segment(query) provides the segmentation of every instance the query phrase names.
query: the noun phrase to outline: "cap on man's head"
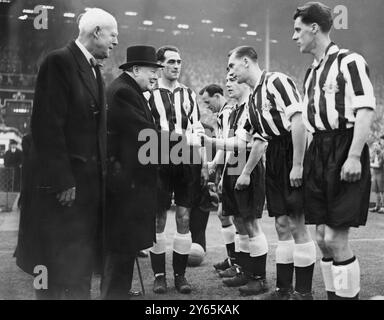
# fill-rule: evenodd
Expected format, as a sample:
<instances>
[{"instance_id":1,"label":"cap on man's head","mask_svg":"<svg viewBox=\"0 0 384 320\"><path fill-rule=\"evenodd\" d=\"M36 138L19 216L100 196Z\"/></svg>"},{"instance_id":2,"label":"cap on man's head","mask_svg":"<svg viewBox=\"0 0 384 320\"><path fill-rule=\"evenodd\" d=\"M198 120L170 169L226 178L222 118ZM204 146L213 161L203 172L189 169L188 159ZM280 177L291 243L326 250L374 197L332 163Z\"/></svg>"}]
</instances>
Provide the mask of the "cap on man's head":
<instances>
[{"instance_id":1,"label":"cap on man's head","mask_svg":"<svg viewBox=\"0 0 384 320\"><path fill-rule=\"evenodd\" d=\"M125 70L135 65L144 66L149 66L157 68L163 68L163 66L157 63L156 49L153 46L138 45L132 46L127 48L126 53L126 63L119 66L120 69Z\"/></svg>"}]
</instances>

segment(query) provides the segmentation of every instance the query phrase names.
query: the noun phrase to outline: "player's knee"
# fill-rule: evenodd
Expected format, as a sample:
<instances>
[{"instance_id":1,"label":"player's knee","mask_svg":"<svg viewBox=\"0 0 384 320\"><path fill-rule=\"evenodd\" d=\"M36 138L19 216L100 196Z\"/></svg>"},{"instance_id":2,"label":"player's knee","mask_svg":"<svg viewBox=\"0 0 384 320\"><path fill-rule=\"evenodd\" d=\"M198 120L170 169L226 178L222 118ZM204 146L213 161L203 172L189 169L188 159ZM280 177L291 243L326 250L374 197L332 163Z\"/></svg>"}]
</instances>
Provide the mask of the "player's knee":
<instances>
[{"instance_id":1,"label":"player's knee","mask_svg":"<svg viewBox=\"0 0 384 320\"><path fill-rule=\"evenodd\" d=\"M219 216L221 223L223 226L227 226L232 225L232 222L229 216L221 216L223 215Z\"/></svg>"},{"instance_id":2,"label":"player's knee","mask_svg":"<svg viewBox=\"0 0 384 320\"><path fill-rule=\"evenodd\" d=\"M282 237L290 235L290 227L288 219L287 220L285 216L281 217L279 217L275 219L275 224L276 232L278 233L279 237Z\"/></svg>"},{"instance_id":3,"label":"player's knee","mask_svg":"<svg viewBox=\"0 0 384 320\"><path fill-rule=\"evenodd\" d=\"M316 241L320 249L323 251L327 249L327 246L324 238L324 234L317 232L316 235Z\"/></svg>"},{"instance_id":4,"label":"player's knee","mask_svg":"<svg viewBox=\"0 0 384 320\"><path fill-rule=\"evenodd\" d=\"M296 240L298 239L302 239L307 237L307 229L305 225L301 223L297 220L293 220L289 219L289 230L292 235Z\"/></svg>"},{"instance_id":5,"label":"player's knee","mask_svg":"<svg viewBox=\"0 0 384 320\"><path fill-rule=\"evenodd\" d=\"M332 251L332 253L339 252L340 250L342 251L345 246L345 244L340 238L335 235L331 233L326 233L324 237L324 242L327 249Z\"/></svg>"},{"instance_id":6,"label":"player's knee","mask_svg":"<svg viewBox=\"0 0 384 320\"><path fill-rule=\"evenodd\" d=\"M177 226L181 228L189 228L189 225L190 219L188 214L184 214L184 215L177 216L176 219Z\"/></svg>"},{"instance_id":7,"label":"player's knee","mask_svg":"<svg viewBox=\"0 0 384 320\"><path fill-rule=\"evenodd\" d=\"M160 219L159 216L156 220L156 233L162 233L164 231L166 223L166 219L162 217Z\"/></svg>"}]
</instances>

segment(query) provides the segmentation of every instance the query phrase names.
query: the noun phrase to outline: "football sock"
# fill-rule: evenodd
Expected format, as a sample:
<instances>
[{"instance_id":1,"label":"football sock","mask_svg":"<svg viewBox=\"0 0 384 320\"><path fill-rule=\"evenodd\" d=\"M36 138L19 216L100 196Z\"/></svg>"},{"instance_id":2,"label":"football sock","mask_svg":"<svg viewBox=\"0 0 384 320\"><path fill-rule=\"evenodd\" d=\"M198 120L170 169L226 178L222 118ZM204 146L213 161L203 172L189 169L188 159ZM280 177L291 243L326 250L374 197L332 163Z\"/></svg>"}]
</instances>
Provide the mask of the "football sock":
<instances>
[{"instance_id":1,"label":"football sock","mask_svg":"<svg viewBox=\"0 0 384 320\"><path fill-rule=\"evenodd\" d=\"M226 244L227 253L228 257L232 260L236 257L234 257L235 247L235 238L236 230L234 225L232 224L233 225L226 226L221 229L224 240L225 246Z\"/></svg>"},{"instance_id":2,"label":"football sock","mask_svg":"<svg viewBox=\"0 0 384 320\"><path fill-rule=\"evenodd\" d=\"M165 271L166 241L166 237L165 232L161 233L156 233L156 242L150 250L151 263L152 269L155 275L155 276L160 275L165 275Z\"/></svg>"},{"instance_id":3,"label":"football sock","mask_svg":"<svg viewBox=\"0 0 384 320\"><path fill-rule=\"evenodd\" d=\"M249 239L249 247L251 263L252 267L252 271L251 271L254 276L258 276L264 278L265 278L266 274L266 261L268 250L268 243L264 233L262 232L256 236Z\"/></svg>"},{"instance_id":4,"label":"football sock","mask_svg":"<svg viewBox=\"0 0 384 320\"><path fill-rule=\"evenodd\" d=\"M306 293L310 293L312 290L312 283L314 267L316 260L316 248L315 244L312 240L308 242L301 244L294 244L294 250L293 255L295 271L296 278L295 291L305 294Z\"/></svg>"},{"instance_id":5,"label":"football sock","mask_svg":"<svg viewBox=\"0 0 384 320\"><path fill-rule=\"evenodd\" d=\"M328 300L334 300L335 296L335 290L333 280L332 268L333 262L333 258L322 258L320 262L320 266L327 295Z\"/></svg>"},{"instance_id":6,"label":"football sock","mask_svg":"<svg viewBox=\"0 0 384 320\"><path fill-rule=\"evenodd\" d=\"M278 241L278 244L276 250L276 288L288 290L292 287L294 268L293 254L294 248L294 240L290 240L286 241Z\"/></svg>"},{"instance_id":7,"label":"football sock","mask_svg":"<svg viewBox=\"0 0 384 320\"><path fill-rule=\"evenodd\" d=\"M174 273L177 275L181 275L185 273L186 268L188 259L188 255L192 244L191 233L189 232L186 234L179 234L177 231L174 238L173 247L173 265Z\"/></svg>"},{"instance_id":8,"label":"football sock","mask_svg":"<svg viewBox=\"0 0 384 320\"><path fill-rule=\"evenodd\" d=\"M360 290L360 271L359 262L355 256L350 259L342 262L333 261L332 269L332 273L334 282L335 292L335 299L350 300L357 300Z\"/></svg>"}]
</instances>

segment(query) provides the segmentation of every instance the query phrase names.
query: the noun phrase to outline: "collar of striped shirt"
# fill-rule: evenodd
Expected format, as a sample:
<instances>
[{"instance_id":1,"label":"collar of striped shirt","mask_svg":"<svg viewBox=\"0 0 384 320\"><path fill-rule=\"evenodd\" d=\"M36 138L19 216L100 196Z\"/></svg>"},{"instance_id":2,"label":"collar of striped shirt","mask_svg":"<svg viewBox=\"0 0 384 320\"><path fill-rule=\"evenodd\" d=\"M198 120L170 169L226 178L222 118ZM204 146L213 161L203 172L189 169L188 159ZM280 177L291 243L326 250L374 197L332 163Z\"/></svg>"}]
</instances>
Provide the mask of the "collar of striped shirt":
<instances>
[{"instance_id":1,"label":"collar of striped shirt","mask_svg":"<svg viewBox=\"0 0 384 320\"><path fill-rule=\"evenodd\" d=\"M256 83L255 87L254 88L253 92L255 92L257 88L263 84L265 78L266 70L262 70L262 71L258 80Z\"/></svg>"},{"instance_id":2,"label":"collar of striped shirt","mask_svg":"<svg viewBox=\"0 0 384 320\"><path fill-rule=\"evenodd\" d=\"M219 109L218 114L221 114L225 109L228 105L227 102L220 108L220 111Z\"/></svg>"},{"instance_id":3,"label":"collar of striped shirt","mask_svg":"<svg viewBox=\"0 0 384 320\"><path fill-rule=\"evenodd\" d=\"M166 89L172 92L179 88L182 88L182 86L177 80L175 83L175 87L173 88L169 88L171 87L166 86L162 78L159 78L158 81L158 86L159 90L160 88L162 89Z\"/></svg>"},{"instance_id":4,"label":"collar of striped shirt","mask_svg":"<svg viewBox=\"0 0 384 320\"><path fill-rule=\"evenodd\" d=\"M315 60L317 59L315 57L314 60L312 64L312 68L317 68L320 66L327 56L331 55L339 51L340 50L338 46L333 42L331 42L326 49L323 55L319 61Z\"/></svg>"}]
</instances>

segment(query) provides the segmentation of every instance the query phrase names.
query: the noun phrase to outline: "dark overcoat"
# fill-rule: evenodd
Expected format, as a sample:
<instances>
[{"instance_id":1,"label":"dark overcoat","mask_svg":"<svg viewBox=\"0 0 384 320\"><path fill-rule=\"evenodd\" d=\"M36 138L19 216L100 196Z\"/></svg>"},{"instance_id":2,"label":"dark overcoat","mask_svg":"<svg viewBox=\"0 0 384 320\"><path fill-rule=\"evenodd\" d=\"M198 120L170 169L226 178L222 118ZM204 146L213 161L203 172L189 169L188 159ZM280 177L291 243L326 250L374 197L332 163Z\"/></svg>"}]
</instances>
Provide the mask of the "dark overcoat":
<instances>
[{"instance_id":1,"label":"dark overcoat","mask_svg":"<svg viewBox=\"0 0 384 320\"><path fill-rule=\"evenodd\" d=\"M92 68L74 41L67 46L50 53L43 62L37 76L31 124L32 141L30 149L25 159L24 169L31 171L24 174L24 181L19 233L16 253L17 265L25 271L33 275L35 265L45 265L48 269L49 281L67 285L77 284L80 278L88 277L92 268L95 256L100 256L96 249L100 249L102 218L105 206L106 148L106 113L104 89L99 90ZM56 198L56 194L72 187L76 187L76 200L71 207L63 207Z\"/></svg>"},{"instance_id":2,"label":"dark overcoat","mask_svg":"<svg viewBox=\"0 0 384 320\"><path fill-rule=\"evenodd\" d=\"M146 99L137 83L126 73L122 73L118 78L114 80L107 90L108 118L107 124L108 130L108 154L109 166L107 178L107 240L109 251L117 253L136 253L140 250L152 246L155 239L155 221L157 201L157 168L155 164L144 165L139 159L139 150L146 142L139 142L139 133L144 129L149 129L155 133L155 125ZM153 146L158 145L153 141Z\"/></svg>"}]
</instances>

